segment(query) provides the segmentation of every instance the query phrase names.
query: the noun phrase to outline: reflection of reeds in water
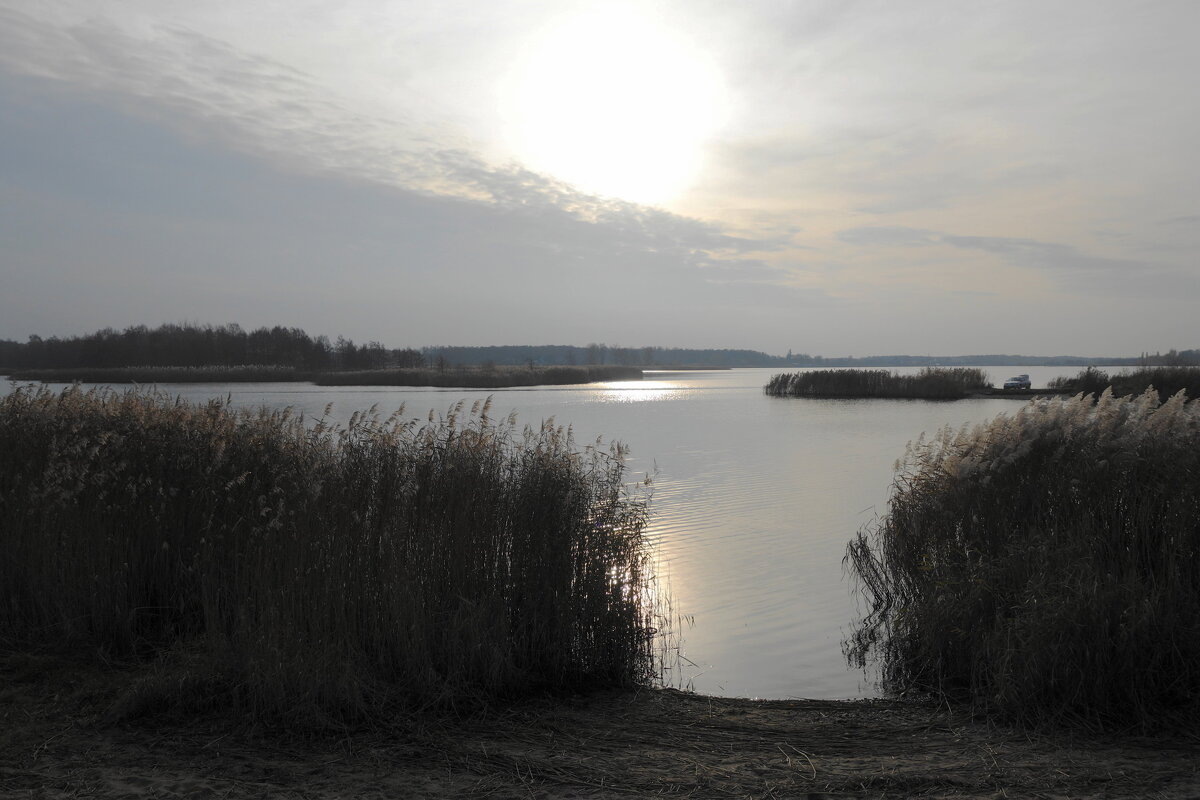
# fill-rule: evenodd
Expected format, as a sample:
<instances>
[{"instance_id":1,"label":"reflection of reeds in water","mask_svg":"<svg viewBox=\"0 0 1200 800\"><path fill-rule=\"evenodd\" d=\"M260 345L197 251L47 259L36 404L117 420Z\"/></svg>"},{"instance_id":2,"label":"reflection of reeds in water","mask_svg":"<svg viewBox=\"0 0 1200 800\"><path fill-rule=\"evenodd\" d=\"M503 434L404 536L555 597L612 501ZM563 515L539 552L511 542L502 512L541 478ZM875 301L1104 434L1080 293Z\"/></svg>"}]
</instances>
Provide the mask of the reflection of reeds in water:
<instances>
[{"instance_id":1,"label":"reflection of reeds in water","mask_svg":"<svg viewBox=\"0 0 1200 800\"><path fill-rule=\"evenodd\" d=\"M972 430L949 431L911 446L898 471L888 514L874 530L858 534L846 556L870 609L847 646L850 657L860 665L869 657L881 660L885 687L966 698L991 713L1027 720L1082 719L1092 723L1150 726L1165 721L1196 720L1200 707L1200 406L1178 394L1160 406L1156 393L1120 400L1108 392L1094 406L1090 398L1037 401Z\"/></svg>"},{"instance_id":2,"label":"reflection of reeds in water","mask_svg":"<svg viewBox=\"0 0 1200 800\"><path fill-rule=\"evenodd\" d=\"M965 397L973 393L987 391L990 387L986 374L978 368L940 368L926 367L915 375L902 375L883 370L843 369L783 373L773 376L764 388L765 393L772 396L848 398L887 398L954 399Z\"/></svg>"},{"instance_id":3,"label":"reflection of reeds in water","mask_svg":"<svg viewBox=\"0 0 1200 800\"><path fill-rule=\"evenodd\" d=\"M220 401L194 406L158 395L21 388L0 401L0 641L15 647L62 645L124 658L199 651L204 674L262 715L368 715L398 707L475 705L488 699L533 690L599 685L641 685L653 680L659 607L644 537L646 505L625 487L620 449L574 448L569 433L550 424L520 432L512 421L493 423L485 407L422 424L358 414L345 429L305 425L287 412L236 413Z\"/></svg>"}]
</instances>

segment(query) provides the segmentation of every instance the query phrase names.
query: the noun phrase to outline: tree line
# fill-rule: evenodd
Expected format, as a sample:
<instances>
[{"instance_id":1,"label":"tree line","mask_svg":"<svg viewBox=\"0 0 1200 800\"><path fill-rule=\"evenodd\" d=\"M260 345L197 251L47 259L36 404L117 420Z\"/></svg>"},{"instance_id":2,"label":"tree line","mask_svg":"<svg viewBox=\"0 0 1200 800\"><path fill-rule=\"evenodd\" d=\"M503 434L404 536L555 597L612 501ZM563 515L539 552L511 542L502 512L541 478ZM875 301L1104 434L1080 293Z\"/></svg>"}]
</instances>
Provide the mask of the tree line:
<instances>
[{"instance_id":1,"label":"tree line","mask_svg":"<svg viewBox=\"0 0 1200 800\"><path fill-rule=\"evenodd\" d=\"M12 370L141 367L281 366L306 371L357 370L428 367L441 369L472 365L665 367L670 366L721 367L785 366L785 359L754 350L631 347L594 343L583 346L556 345L534 346L437 346L421 348L388 348L374 340L361 345L340 336L332 341L324 335L312 337L300 328L278 326L247 331L236 323L225 325L166 324L153 328L138 324L119 331L109 327L84 336L43 338L31 335L26 343L0 339L0 367Z\"/></svg>"},{"instance_id":2,"label":"tree line","mask_svg":"<svg viewBox=\"0 0 1200 800\"><path fill-rule=\"evenodd\" d=\"M601 343L590 343L584 346L556 345L528 346L449 346L427 347L422 350L428 364L465 365L484 364L507 365L568 366L621 366L651 368L677 366L712 367L762 367L784 365L785 359L758 351L741 349L702 349L649 347L626 347Z\"/></svg>"},{"instance_id":3,"label":"tree line","mask_svg":"<svg viewBox=\"0 0 1200 800\"><path fill-rule=\"evenodd\" d=\"M412 348L390 349L375 341L359 344L340 336L332 342L325 335L313 337L301 329L278 326L247 331L236 323L225 325L166 324L153 328L142 325L128 327L122 331L106 328L87 335L63 338L30 336L26 343L0 339L0 366L12 369L42 369L131 367L280 366L312 371L424 366L424 356Z\"/></svg>"}]
</instances>

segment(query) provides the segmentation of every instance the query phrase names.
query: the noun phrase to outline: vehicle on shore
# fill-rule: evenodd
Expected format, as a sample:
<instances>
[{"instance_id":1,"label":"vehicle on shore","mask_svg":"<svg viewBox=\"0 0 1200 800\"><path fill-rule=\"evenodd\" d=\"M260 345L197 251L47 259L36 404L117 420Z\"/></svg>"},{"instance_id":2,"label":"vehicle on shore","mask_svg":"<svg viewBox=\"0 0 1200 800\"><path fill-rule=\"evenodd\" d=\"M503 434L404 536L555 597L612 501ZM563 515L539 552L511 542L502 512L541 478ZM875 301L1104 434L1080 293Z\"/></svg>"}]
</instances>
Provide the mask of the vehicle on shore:
<instances>
[{"instance_id":1,"label":"vehicle on shore","mask_svg":"<svg viewBox=\"0 0 1200 800\"><path fill-rule=\"evenodd\" d=\"M1020 374L1006 380L1003 385L1003 389L1031 389L1031 384L1030 376L1027 374Z\"/></svg>"}]
</instances>

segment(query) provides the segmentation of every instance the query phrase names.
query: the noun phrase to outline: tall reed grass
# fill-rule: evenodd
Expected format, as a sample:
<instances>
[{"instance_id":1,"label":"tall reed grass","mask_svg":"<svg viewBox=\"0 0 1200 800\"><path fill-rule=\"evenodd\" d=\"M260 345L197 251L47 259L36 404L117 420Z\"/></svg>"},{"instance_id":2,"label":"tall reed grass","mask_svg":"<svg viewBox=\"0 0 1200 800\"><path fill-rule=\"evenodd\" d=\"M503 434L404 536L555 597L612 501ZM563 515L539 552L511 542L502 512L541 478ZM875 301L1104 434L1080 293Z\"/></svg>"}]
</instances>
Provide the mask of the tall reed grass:
<instances>
[{"instance_id":1,"label":"tall reed grass","mask_svg":"<svg viewBox=\"0 0 1200 800\"><path fill-rule=\"evenodd\" d=\"M1052 379L1049 383L1050 388L1073 393L1090 394L1097 398L1109 386L1116 396L1139 395L1151 387L1158 391L1161 398L1170 397L1183 390L1191 397L1200 397L1200 367L1188 366L1164 366L1160 367L1147 367L1110 374L1103 370L1091 367L1081 371L1074 377L1063 377Z\"/></svg>"},{"instance_id":2,"label":"tall reed grass","mask_svg":"<svg viewBox=\"0 0 1200 800\"><path fill-rule=\"evenodd\" d=\"M917 375L904 375L884 370L838 369L783 373L773 376L764 388L765 394L773 396L848 398L888 398L957 399L991 389L986 373L978 368L943 368L925 367Z\"/></svg>"},{"instance_id":3,"label":"tall reed grass","mask_svg":"<svg viewBox=\"0 0 1200 800\"><path fill-rule=\"evenodd\" d=\"M549 424L518 431L513 420L492 422L485 406L424 422L357 414L345 429L304 423L288 412L236 412L219 400L195 406L157 394L23 388L0 400L0 644L10 649L58 645L127 659L198 650L213 685L224 686L237 703L264 717L367 718L406 707L475 707L505 695L565 688L644 685L656 678L660 599L643 530L648 515L644 497L626 483L620 447L575 449L569 432Z\"/></svg>"},{"instance_id":4,"label":"tall reed grass","mask_svg":"<svg viewBox=\"0 0 1200 800\"><path fill-rule=\"evenodd\" d=\"M1177 393L1161 405L1155 391L1124 399L1107 390L1100 398L1042 399L972 429L948 430L910 446L898 468L888 513L874 529L862 531L849 545L847 561L867 603L867 613L847 643L848 655L859 666L878 659L885 687L902 692L925 692L971 702L992 715L1028 721L1075 720L1091 724L1147 727L1200 718L1200 405Z\"/></svg>"}]
</instances>

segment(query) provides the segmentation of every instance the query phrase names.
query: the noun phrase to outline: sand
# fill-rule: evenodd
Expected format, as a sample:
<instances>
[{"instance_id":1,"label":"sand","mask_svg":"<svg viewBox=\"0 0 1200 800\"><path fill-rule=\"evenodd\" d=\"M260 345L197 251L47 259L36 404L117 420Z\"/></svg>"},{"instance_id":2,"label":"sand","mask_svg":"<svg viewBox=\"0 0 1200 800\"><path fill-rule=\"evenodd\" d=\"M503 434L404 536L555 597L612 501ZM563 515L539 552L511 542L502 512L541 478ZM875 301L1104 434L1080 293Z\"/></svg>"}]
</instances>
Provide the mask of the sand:
<instances>
[{"instance_id":1,"label":"sand","mask_svg":"<svg viewBox=\"0 0 1200 800\"><path fill-rule=\"evenodd\" d=\"M1075 732L1033 733L973 721L963 714L926 704L891 701L762 701L707 697L675 691L605 692L566 698L527 700L466 721L426 716L383 729L321 734L258 728L227 712L192 715L144 708L135 716L122 698L133 677L128 670L73 665L51 660L0 659L0 794L6 798L553 798L598 798L642 796L793 798L844 797L1079 798L1200 798L1200 736L1187 734L1152 738Z\"/></svg>"}]
</instances>

